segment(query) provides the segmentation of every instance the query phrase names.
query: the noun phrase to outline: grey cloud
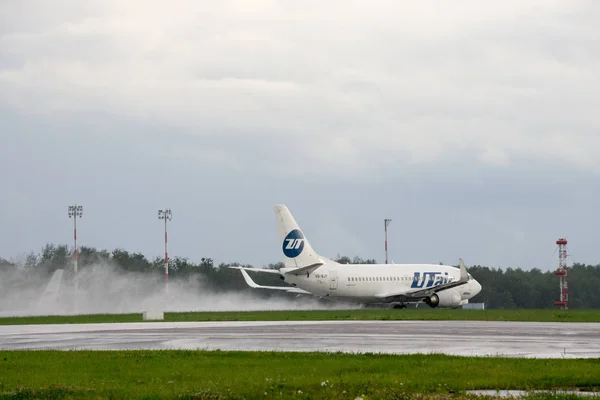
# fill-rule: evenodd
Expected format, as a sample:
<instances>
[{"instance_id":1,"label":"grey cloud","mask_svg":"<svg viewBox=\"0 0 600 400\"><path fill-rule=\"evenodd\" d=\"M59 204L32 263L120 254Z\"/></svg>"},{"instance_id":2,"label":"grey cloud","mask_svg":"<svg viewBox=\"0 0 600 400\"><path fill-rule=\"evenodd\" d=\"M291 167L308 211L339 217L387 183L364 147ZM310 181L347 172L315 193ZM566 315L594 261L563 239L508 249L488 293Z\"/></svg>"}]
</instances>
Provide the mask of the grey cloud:
<instances>
[{"instance_id":1,"label":"grey cloud","mask_svg":"<svg viewBox=\"0 0 600 400\"><path fill-rule=\"evenodd\" d=\"M475 148L473 156L483 162L508 163L512 155L561 157L560 143L545 140L543 152L537 150L540 135L566 135L552 129L553 124L578 123L588 129L599 124L586 97L595 98L598 87L593 68L585 69L590 57L558 57L555 48L571 48L573 54L593 54L594 41L578 39L589 34L593 21L587 15L598 11L595 3L533 2L512 2L487 8L467 2L451 5L434 1L421 6L401 6L389 1L376 6L343 3L311 4L298 10L286 3L272 3L248 13L238 2L207 6L203 3L187 4L189 13L181 14L172 7L142 6L134 1L117 14L112 2L105 3L98 14L84 19L82 11L43 32L10 34L3 38L6 48L29 59L22 69L5 69L0 76L12 104L22 107L34 101L39 108L63 113L87 107L107 108L130 117L155 119L159 123L196 128L197 133L215 130L232 134L243 124L250 132L270 133L285 141L300 134L314 148L323 147L324 153L335 153L339 135L366 151L381 141L388 152L409 152L415 161L436 161L442 154L462 148ZM569 133L573 154L562 161L571 163L592 159L589 145L578 131ZM367 162L375 172L380 165L376 157ZM598 168L595 162L580 162L584 168ZM36 54L46 54L45 59L36 59ZM575 31L575 39L565 36Z\"/></svg>"}]
</instances>

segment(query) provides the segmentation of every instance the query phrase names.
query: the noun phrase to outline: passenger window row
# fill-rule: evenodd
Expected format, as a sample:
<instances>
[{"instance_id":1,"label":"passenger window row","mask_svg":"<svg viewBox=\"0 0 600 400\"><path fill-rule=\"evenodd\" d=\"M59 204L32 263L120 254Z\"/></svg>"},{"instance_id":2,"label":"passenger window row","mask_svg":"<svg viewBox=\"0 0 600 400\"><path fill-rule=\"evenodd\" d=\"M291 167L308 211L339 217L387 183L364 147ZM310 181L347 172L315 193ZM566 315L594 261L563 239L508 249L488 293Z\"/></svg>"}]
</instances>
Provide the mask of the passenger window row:
<instances>
[{"instance_id":1,"label":"passenger window row","mask_svg":"<svg viewBox=\"0 0 600 400\"><path fill-rule=\"evenodd\" d=\"M407 276L403 277L348 277L348 281L355 282L359 281L363 282L368 281L415 281L415 277L410 277ZM451 276L448 281L451 282L455 279ZM416 280L419 281L423 281L423 278Z\"/></svg>"},{"instance_id":2,"label":"passenger window row","mask_svg":"<svg viewBox=\"0 0 600 400\"><path fill-rule=\"evenodd\" d=\"M348 277L348 281L412 281L415 279L412 277L405 276L407 277Z\"/></svg>"}]
</instances>

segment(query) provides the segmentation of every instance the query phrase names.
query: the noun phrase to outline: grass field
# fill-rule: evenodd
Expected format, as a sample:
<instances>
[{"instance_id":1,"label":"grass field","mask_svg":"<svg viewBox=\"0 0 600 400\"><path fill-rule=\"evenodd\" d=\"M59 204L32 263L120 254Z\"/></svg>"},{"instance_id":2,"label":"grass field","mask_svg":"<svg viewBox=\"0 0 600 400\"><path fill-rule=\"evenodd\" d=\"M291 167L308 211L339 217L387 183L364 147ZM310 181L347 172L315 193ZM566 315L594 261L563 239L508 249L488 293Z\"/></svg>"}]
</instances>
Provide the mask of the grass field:
<instances>
[{"instance_id":1,"label":"grass field","mask_svg":"<svg viewBox=\"0 0 600 400\"><path fill-rule=\"evenodd\" d=\"M232 399L249 398L340 399L408 399L417 394L435 395L440 398L465 398L464 391L472 389L532 389L554 390L573 389L600 390L600 359L580 360L551 360L455 357L439 355L411 355L405 356L304 353L171 351L1 351L0 356L0 399L48 398L131 399Z\"/></svg>"},{"instance_id":2,"label":"grass field","mask_svg":"<svg viewBox=\"0 0 600 400\"><path fill-rule=\"evenodd\" d=\"M560 322L600 322L600 309L572 310L558 310L550 309L484 310L410 309L397 310L383 309L360 309L356 310L321 310L299 311L258 311L236 312L199 312L165 313L165 321L253 321L258 320L265 321L288 320L446 320L513 321ZM27 317L12 317L0 318L0 325L33 324L103 323L108 322L142 322L142 313L130 314L57 316Z\"/></svg>"}]
</instances>

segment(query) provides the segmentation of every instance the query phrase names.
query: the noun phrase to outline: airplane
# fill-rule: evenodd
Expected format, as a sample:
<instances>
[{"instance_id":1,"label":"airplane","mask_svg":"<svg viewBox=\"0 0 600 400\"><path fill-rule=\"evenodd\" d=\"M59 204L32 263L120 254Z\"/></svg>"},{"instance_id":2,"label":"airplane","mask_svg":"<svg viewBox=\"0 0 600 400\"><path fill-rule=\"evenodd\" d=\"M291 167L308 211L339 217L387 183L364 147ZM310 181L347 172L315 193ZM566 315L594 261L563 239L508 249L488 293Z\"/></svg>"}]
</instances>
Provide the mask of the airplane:
<instances>
[{"instance_id":1,"label":"airplane","mask_svg":"<svg viewBox=\"0 0 600 400\"><path fill-rule=\"evenodd\" d=\"M432 308L457 308L465 304L482 290L482 286L468 272L462 259L460 259L459 268L445 265L427 264L342 264L316 253L286 206L279 203L274 208L284 261L284 267L279 269L270 269L236 266L228 267L240 270L246 282L250 287L258 289L275 290L308 295L345 302L358 303L367 306L380 305L391 308L407 308L407 303L425 303ZM264 286L256 284L246 271L276 274L285 282L292 286Z\"/></svg>"}]
</instances>

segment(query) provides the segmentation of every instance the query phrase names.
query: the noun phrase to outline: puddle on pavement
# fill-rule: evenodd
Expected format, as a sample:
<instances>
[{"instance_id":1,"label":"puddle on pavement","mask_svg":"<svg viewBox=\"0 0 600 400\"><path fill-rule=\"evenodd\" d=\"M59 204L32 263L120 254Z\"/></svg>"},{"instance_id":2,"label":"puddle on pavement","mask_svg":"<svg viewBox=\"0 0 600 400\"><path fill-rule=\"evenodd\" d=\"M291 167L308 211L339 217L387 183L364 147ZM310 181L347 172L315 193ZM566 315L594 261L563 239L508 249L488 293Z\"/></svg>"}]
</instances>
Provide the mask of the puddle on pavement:
<instances>
[{"instance_id":1,"label":"puddle on pavement","mask_svg":"<svg viewBox=\"0 0 600 400\"><path fill-rule=\"evenodd\" d=\"M485 396L490 396L506 398L515 398L522 397L528 394L547 393L555 394L560 395L575 395L589 397L600 397L600 392L579 391L575 390L567 391L536 391L514 390L468 390L467 393L470 394Z\"/></svg>"}]
</instances>

